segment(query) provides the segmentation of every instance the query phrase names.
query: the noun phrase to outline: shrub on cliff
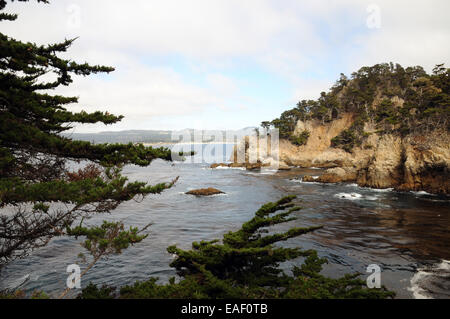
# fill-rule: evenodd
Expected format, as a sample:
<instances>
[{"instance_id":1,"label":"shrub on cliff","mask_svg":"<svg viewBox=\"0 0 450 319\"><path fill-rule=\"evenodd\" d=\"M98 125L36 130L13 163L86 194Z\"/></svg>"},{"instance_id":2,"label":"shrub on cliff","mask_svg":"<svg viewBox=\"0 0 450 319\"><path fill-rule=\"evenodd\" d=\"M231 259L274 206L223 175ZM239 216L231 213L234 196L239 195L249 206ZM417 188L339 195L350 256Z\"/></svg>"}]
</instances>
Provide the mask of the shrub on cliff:
<instances>
[{"instance_id":1,"label":"shrub on cliff","mask_svg":"<svg viewBox=\"0 0 450 319\"><path fill-rule=\"evenodd\" d=\"M290 138L291 143L298 146L306 145L310 136L310 132L308 130L304 130L300 135L292 135Z\"/></svg>"},{"instance_id":2,"label":"shrub on cliff","mask_svg":"<svg viewBox=\"0 0 450 319\"><path fill-rule=\"evenodd\" d=\"M354 130L344 130L341 134L331 140L331 146L337 148L335 147L339 147L343 149L348 152L351 152L354 147L356 146L358 139Z\"/></svg>"}]
</instances>

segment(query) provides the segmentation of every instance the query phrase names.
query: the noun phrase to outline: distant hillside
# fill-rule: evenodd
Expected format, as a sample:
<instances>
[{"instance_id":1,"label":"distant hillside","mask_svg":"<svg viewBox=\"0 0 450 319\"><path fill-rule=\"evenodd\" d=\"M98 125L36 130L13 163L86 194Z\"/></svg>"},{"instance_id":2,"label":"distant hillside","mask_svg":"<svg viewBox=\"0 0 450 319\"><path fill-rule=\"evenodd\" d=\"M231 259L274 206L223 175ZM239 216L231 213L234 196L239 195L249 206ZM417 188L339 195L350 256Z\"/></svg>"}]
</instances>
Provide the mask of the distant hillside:
<instances>
[{"instance_id":1,"label":"distant hillside","mask_svg":"<svg viewBox=\"0 0 450 319\"><path fill-rule=\"evenodd\" d=\"M63 136L70 138L74 140L79 140L92 142L97 143L128 143L130 142L135 143L139 142L146 143L171 142L172 131L142 130L125 130L127 131L108 132L108 131L97 133L64 133Z\"/></svg>"},{"instance_id":2,"label":"distant hillside","mask_svg":"<svg viewBox=\"0 0 450 319\"><path fill-rule=\"evenodd\" d=\"M248 127L240 130L224 131L201 130L187 129L176 131L152 130L129 130L113 132L87 133L62 133L63 136L76 140L87 141L97 143L152 143L166 143L168 144L177 142L181 140L185 142L190 140L194 141L209 142L214 141L216 135L220 140L223 135L225 143L235 143L245 136L253 133L255 129L254 127Z\"/></svg>"}]
</instances>

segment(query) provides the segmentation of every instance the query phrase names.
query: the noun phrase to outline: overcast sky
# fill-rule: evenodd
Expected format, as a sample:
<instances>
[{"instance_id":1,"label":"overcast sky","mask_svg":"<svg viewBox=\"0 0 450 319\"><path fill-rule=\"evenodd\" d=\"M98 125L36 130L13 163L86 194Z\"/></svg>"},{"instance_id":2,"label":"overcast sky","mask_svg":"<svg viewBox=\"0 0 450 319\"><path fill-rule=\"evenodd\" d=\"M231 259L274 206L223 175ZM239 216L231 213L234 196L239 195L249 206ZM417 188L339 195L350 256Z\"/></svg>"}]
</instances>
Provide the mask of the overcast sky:
<instances>
[{"instance_id":1,"label":"overcast sky","mask_svg":"<svg viewBox=\"0 0 450 319\"><path fill-rule=\"evenodd\" d=\"M273 119L302 99L316 98L333 84L341 72L349 75L361 67L391 61L405 66L422 65L429 71L438 63L450 64L450 0L410 1L387 1L342 0L330 1L272 0L133 0L126 1L106 0L54 0L48 5L16 2L9 4L6 11L18 13L20 18L14 22L1 22L2 32L17 39L43 44L60 41L66 38L79 37L66 56L77 61L114 66L117 70L113 73L76 79L72 85L56 92L80 97L80 103L69 108L74 111L84 110L89 111L101 110L126 116L123 121L112 126L84 125L76 128L74 132L93 132L107 130L140 129L235 129L259 125L261 121Z\"/></svg>"}]
</instances>

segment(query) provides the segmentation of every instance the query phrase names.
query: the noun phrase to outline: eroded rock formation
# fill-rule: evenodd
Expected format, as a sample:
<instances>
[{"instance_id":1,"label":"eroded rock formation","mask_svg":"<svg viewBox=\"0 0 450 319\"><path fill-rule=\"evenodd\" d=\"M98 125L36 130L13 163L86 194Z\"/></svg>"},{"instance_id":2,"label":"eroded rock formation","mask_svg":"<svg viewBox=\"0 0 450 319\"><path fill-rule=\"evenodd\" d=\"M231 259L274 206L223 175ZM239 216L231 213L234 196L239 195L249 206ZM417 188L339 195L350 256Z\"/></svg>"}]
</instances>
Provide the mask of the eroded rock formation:
<instances>
[{"instance_id":1,"label":"eroded rock formation","mask_svg":"<svg viewBox=\"0 0 450 319\"><path fill-rule=\"evenodd\" d=\"M306 145L296 146L285 140L279 140L278 156L266 156L261 162L265 164L280 167L293 166L327 168L324 174L317 178L304 176L304 181L311 181L327 183L354 182L361 186L376 188L393 188L405 191L426 191L431 193L450 194L450 136L447 130L437 130L429 132L425 135L413 135L401 136L397 134L380 134L369 125L364 128L367 137L361 145L353 148L350 152L331 147L331 140L352 125L355 117L352 113L345 114L339 119L323 124L319 121L313 120L305 122L299 121L295 132L310 131L310 137ZM252 136L235 148L238 154L243 147L247 147L246 158L257 158L257 154L267 154L266 146L267 142L265 137L256 142L256 136Z\"/></svg>"}]
</instances>

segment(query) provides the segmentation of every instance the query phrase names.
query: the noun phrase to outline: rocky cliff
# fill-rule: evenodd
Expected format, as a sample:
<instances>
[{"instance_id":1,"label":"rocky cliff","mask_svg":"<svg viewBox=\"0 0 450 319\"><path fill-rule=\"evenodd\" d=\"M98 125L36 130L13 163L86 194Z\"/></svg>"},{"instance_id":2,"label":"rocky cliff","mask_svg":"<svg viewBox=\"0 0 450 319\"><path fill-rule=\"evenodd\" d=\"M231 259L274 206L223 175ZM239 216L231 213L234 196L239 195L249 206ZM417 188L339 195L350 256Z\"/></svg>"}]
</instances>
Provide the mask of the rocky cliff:
<instances>
[{"instance_id":1,"label":"rocky cliff","mask_svg":"<svg viewBox=\"0 0 450 319\"><path fill-rule=\"evenodd\" d=\"M401 190L426 191L432 193L449 194L450 184L450 69L441 64L436 65L429 74L420 66L404 67L393 63L383 63L368 67L363 67L349 77L343 74L327 92L322 92L317 100L300 100L295 107L282 113L279 118L260 123L265 133L280 135L279 156L269 156L265 161L278 162L284 165L328 168L320 178L304 177L307 179L322 182L356 182L362 186L381 188L395 188ZM259 147L246 142L243 146L250 153L249 158L253 158Z\"/></svg>"},{"instance_id":2,"label":"rocky cliff","mask_svg":"<svg viewBox=\"0 0 450 319\"><path fill-rule=\"evenodd\" d=\"M364 128L367 137L361 145L353 148L350 152L331 147L333 139L353 125L356 115L351 113L345 113L338 119L324 124L319 120L298 121L295 132L310 131L310 136L306 144L298 147L287 140L279 140L278 165L283 168L287 166L313 167L326 168L325 173L317 179L305 176L303 180L328 183L347 182L355 182L361 186L377 188L392 188L405 191L426 191L430 193L450 194L450 133L445 130L435 130L425 135L415 135L411 134L403 137L397 134L385 134L377 133L370 124L366 124ZM271 153L267 151L268 139L254 136L248 138L238 146L236 150L246 153L245 160L260 158L262 163L274 163L275 156L262 156Z\"/></svg>"}]
</instances>

